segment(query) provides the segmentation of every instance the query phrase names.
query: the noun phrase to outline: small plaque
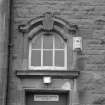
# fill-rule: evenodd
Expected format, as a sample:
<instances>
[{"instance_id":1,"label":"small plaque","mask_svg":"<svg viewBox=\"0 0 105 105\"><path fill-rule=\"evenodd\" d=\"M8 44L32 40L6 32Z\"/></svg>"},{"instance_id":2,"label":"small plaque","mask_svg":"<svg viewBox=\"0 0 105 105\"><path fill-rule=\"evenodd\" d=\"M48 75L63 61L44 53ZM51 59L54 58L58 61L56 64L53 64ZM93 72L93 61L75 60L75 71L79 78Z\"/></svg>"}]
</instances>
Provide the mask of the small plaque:
<instances>
[{"instance_id":1,"label":"small plaque","mask_svg":"<svg viewBox=\"0 0 105 105\"><path fill-rule=\"evenodd\" d=\"M82 38L80 37L73 37L73 49L74 51L77 47L78 48L82 49Z\"/></svg>"},{"instance_id":2,"label":"small plaque","mask_svg":"<svg viewBox=\"0 0 105 105\"><path fill-rule=\"evenodd\" d=\"M57 95L34 95L34 101L59 101L59 96Z\"/></svg>"}]
</instances>

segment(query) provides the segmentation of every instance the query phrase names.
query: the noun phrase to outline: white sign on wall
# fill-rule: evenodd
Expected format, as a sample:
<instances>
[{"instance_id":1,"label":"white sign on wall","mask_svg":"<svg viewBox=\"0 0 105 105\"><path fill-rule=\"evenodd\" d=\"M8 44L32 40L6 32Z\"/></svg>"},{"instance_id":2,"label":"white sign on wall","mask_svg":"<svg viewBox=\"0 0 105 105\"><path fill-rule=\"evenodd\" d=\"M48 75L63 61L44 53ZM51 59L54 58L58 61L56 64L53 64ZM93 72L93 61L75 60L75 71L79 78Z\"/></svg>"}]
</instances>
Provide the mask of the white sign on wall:
<instances>
[{"instance_id":1,"label":"white sign on wall","mask_svg":"<svg viewBox=\"0 0 105 105\"><path fill-rule=\"evenodd\" d=\"M43 77L43 83L45 83L50 84L51 82L51 77Z\"/></svg>"},{"instance_id":2,"label":"white sign on wall","mask_svg":"<svg viewBox=\"0 0 105 105\"><path fill-rule=\"evenodd\" d=\"M59 95L34 95L34 101L59 101Z\"/></svg>"},{"instance_id":3,"label":"white sign on wall","mask_svg":"<svg viewBox=\"0 0 105 105\"><path fill-rule=\"evenodd\" d=\"M80 37L73 37L73 49L74 51L77 47L78 48L82 49L82 38Z\"/></svg>"}]
</instances>

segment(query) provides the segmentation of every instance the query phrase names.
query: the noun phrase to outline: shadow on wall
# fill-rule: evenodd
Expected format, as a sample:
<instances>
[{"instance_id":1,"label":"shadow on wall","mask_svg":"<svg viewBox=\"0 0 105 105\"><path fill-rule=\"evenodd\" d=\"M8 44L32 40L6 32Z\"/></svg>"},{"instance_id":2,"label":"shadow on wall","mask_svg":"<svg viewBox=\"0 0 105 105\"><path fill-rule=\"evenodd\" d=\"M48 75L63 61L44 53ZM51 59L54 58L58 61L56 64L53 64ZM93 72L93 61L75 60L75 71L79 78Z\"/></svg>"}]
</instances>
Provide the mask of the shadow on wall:
<instances>
[{"instance_id":1,"label":"shadow on wall","mask_svg":"<svg viewBox=\"0 0 105 105\"><path fill-rule=\"evenodd\" d=\"M81 71L85 69L85 64L86 58L84 53L79 49L78 48L77 55L77 59L76 63L77 69Z\"/></svg>"}]
</instances>

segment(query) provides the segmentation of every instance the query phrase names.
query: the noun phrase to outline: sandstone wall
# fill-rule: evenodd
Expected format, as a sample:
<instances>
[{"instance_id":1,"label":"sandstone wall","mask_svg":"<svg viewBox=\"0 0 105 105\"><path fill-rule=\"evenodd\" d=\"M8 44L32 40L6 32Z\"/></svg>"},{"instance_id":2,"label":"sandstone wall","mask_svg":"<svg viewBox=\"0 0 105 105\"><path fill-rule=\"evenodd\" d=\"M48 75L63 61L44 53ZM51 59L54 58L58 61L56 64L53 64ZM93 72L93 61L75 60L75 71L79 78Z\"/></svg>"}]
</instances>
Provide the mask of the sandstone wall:
<instances>
[{"instance_id":1,"label":"sandstone wall","mask_svg":"<svg viewBox=\"0 0 105 105\"><path fill-rule=\"evenodd\" d=\"M9 89L10 89L8 101L8 105L17 105L16 102L19 105L23 104L20 101L22 97L23 96L19 96L22 91L20 86L19 88L20 80L19 81L16 77L14 73L16 69L20 69L22 55L21 53L23 50L22 46L21 46L23 38L22 34L18 32L18 25L23 24L25 24L31 19L41 15L46 12L51 12L56 16L60 17L66 20L71 23L77 24L79 28L79 33L78 33L82 38L83 36L83 54L79 61L78 65L80 68L81 72L80 76L78 80L78 84L79 98L80 104L101 104L105 99L105 0L13 0L12 5L12 30L11 34L12 38L12 42L13 46L11 52L12 54L11 59L12 65L11 63L10 76L10 82ZM14 95L18 95L15 98Z\"/></svg>"}]
</instances>

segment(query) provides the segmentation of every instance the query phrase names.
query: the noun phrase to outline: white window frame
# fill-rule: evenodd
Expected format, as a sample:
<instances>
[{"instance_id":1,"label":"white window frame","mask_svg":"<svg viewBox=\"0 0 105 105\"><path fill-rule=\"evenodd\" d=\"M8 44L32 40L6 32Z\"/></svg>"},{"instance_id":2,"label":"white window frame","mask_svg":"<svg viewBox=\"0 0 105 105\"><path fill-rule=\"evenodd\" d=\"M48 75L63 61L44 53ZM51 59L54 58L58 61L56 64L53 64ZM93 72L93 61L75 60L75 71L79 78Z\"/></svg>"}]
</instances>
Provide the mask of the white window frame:
<instances>
[{"instance_id":1,"label":"white window frame","mask_svg":"<svg viewBox=\"0 0 105 105\"><path fill-rule=\"evenodd\" d=\"M55 37L53 37L53 49L43 49L43 34L41 37L41 49L32 49L32 41L31 43L32 39L29 43L29 70L67 70L67 45L64 41L63 44L64 42L64 49L55 49ZM31 56L32 50L40 50L41 52L41 66L31 66ZM52 64L53 62L52 66L43 66L43 50L46 51L48 50L49 52L51 50L53 53ZM64 51L64 67L59 67L55 66L55 50L58 51L62 51L60 50ZM32 40L37 40L37 35L36 38L35 38ZM62 41L64 40L60 40Z\"/></svg>"}]
</instances>

